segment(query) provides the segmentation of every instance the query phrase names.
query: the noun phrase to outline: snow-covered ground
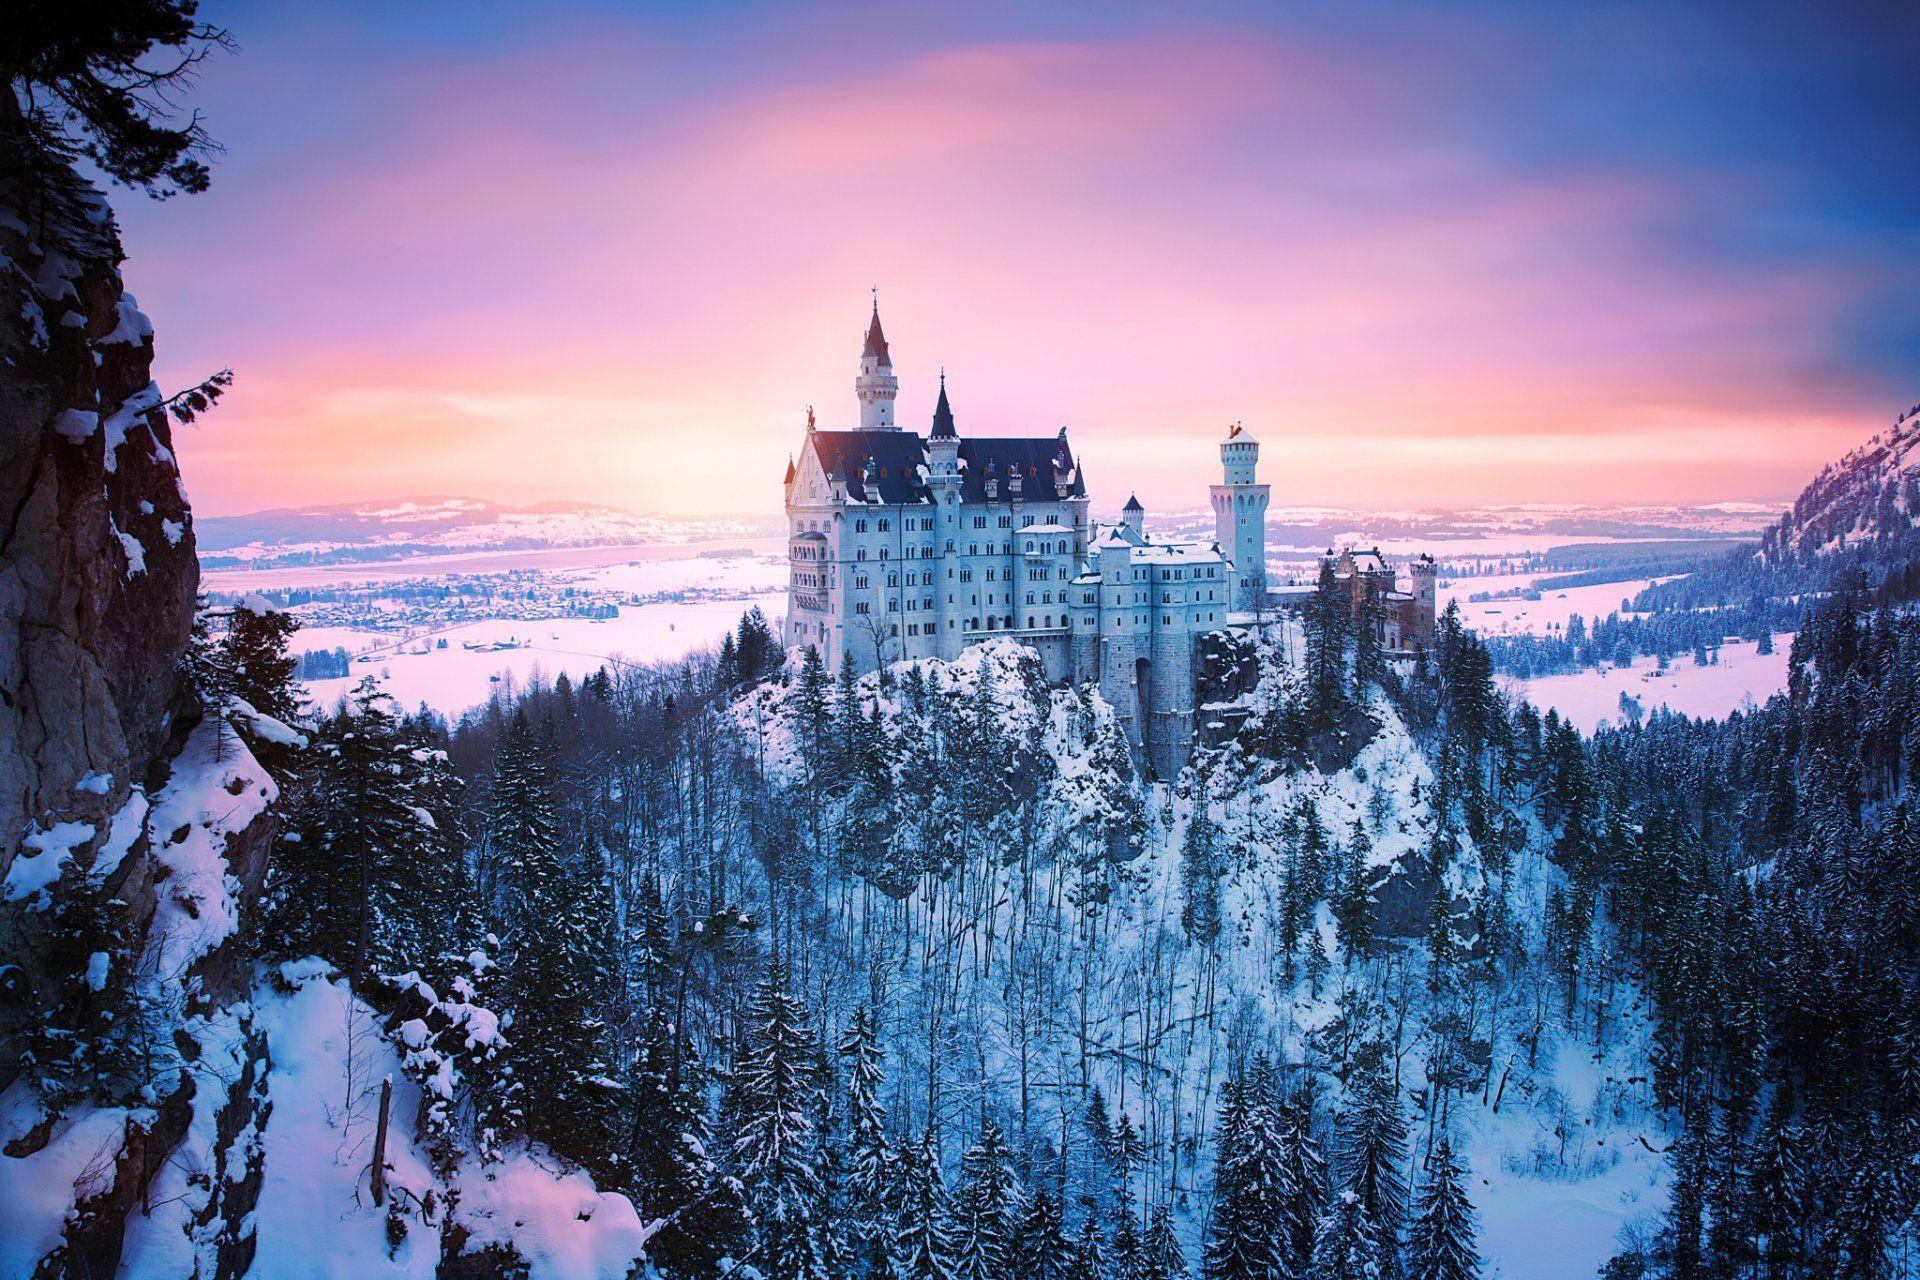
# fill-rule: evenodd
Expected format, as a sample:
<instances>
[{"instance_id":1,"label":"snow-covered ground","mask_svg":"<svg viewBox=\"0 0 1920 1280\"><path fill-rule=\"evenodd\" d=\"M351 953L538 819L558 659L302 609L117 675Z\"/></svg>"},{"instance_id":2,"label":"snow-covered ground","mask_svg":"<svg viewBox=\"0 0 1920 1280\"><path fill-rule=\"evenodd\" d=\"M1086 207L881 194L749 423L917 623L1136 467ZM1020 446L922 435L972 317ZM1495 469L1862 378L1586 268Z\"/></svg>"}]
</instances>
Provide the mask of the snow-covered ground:
<instances>
[{"instance_id":1,"label":"snow-covered ground","mask_svg":"<svg viewBox=\"0 0 1920 1280\"><path fill-rule=\"evenodd\" d=\"M1468 596L1530 586L1535 578L1553 575L1522 574L1454 579L1438 591L1440 609L1457 600L1464 623L1482 635L1515 634L1546 634L1564 629L1569 616L1578 613L1589 622L1613 613L1623 613L1621 604L1655 582L1669 579L1640 579L1589 586L1549 590L1539 600L1513 599L1470 601Z\"/></svg>"},{"instance_id":2,"label":"snow-covered ground","mask_svg":"<svg viewBox=\"0 0 1920 1280\"><path fill-rule=\"evenodd\" d=\"M1530 701L1543 712L1552 707L1582 731L1590 733L1602 722L1621 723L1621 693L1639 700L1647 713L1663 706L1694 717L1723 718L1746 706L1760 704L1786 687L1788 651L1793 638L1791 632L1775 636L1775 653L1760 655L1755 644L1729 641L1721 650L1718 664L1703 667L1682 656L1661 673L1651 658L1639 658L1630 669L1601 668L1524 680L1514 677L1503 678L1502 687L1512 696Z\"/></svg>"},{"instance_id":3,"label":"snow-covered ground","mask_svg":"<svg viewBox=\"0 0 1920 1280\"><path fill-rule=\"evenodd\" d=\"M549 677L564 672L576 680L610 662L646 664L674 659L715 644L736 627L743 613L758 605L776 625L785 608L784 593L761 593L735 600L687 603L669 602L621 609L618 619L490 620L461 625L427 636L398 641L393 634L320 627L295 634L296 649L344 647L352 654L376 645L365 661L356 658L348 677L307 681L307 693L320 707L330 707L365 676L375 676L404 708L425 705L452 716L483 702L509 681L523 685L535 668ZM511 649L468 649L464 645L490 645L515 642Z\"/></svg>"}]
</instances>

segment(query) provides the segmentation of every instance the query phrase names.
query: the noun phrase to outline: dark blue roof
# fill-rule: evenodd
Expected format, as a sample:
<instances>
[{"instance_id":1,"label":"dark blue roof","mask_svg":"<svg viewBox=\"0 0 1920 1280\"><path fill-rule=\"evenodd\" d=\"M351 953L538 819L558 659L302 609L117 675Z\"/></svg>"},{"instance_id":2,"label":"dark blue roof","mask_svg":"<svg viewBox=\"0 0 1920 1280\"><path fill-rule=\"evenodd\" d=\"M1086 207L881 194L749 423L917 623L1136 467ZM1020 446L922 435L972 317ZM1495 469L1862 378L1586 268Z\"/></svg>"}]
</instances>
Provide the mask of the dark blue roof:
<instances>
[{"instance_id":1,"label":"dark blue roof","mask_svg":"<svg viewBox=\"0 0 1920 1280\"><path fill-rule=\"evenodd\" d=\"M816 431L808 438L828 478L844 482L850 500L896 505L929 501L929 493L920 476L925 460L924 441L916 433L896 430ZM1074 463L1069 445L1063 436L1043 438L972 438L960 440L958 451L963 473L962 496L966 502L985 502L985 481L990 467L999 482L998 500L1010 497L1009 478L1017 469L1022 478L1021 500L1036 502L1086 496L1085 476ZM1059 458L1072 472L1072 480L1062 492L1055 488L1055 460ZM863 475L871 461L874 493L869 493Z\"/></svg>"}]
</instances>

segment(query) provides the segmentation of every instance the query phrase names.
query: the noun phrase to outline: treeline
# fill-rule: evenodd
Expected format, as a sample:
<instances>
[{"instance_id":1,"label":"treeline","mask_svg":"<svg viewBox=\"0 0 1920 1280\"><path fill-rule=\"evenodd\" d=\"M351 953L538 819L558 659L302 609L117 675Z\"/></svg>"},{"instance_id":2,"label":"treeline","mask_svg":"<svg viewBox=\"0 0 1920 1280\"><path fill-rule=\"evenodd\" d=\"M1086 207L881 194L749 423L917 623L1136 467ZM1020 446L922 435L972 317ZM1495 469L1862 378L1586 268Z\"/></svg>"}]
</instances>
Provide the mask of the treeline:
<instances>
[{"instance_id":1,"label":"treeline","mask_svg":"<svg viewBox=\"0 0 1920 1280\"><path fill-rule=\"evenodd\" d=\"M1690 657L1704 666L1718 660L1718 652L1730 638L1755 643L1763 654L1773 652L1775 633L1796 631L1804 619L1804 606L1796 600L1775 600L1756 597L1741 605L1690 610L1674 608L1652 613L1627 615L1615 613L1589 623L1581 614L1572 614L1561 632L1541 635L1492 635L1484 640L1498 672L1525 678L1577 671L1605 664L1626 668L1641 658L1651 657L1662 665Z\"/></svg>"},{"instance_id":2,"label":"treeline","mask_svg":"<svg viewBox=\"0 0 1920 1280\"><path fill-rule=\"evenodd\" d=\"M1672 1153L1673 1195L1665 1232L1651 1248L1617 1258L1608 1275L1858 1277L1888 1276L1912 1248L1920 1135L1920 832L1911 809L1911 778L1919 759L1920 621L1869 610L1850 593L1824 605L1793 643L1788 691L1754 713L1715 723L1657 713L1643 725L1602 732L1589 755L1599 819L1591 855L1605 867L1601 891L1623 939L1644 966L1659 1018L1653 1081L1660 1098L1683 1123Z\"/></svg>"}]
</instances>

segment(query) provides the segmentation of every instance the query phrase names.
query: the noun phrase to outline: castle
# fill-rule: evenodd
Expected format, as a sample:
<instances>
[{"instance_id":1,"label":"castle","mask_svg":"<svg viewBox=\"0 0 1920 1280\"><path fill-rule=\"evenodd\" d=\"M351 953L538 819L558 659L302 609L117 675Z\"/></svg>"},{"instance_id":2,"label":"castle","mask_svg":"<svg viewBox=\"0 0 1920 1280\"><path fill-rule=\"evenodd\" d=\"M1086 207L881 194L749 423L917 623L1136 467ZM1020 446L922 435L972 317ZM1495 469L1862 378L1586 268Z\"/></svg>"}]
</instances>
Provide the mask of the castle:
<instances>
[{"instance_id":1,"label":"castle","mask_svg":"<svg viewBox=\"0 0 1920 1280\"><path fill-rule=\"evenodd\" d=\"M850 664L858 672L910 657L956 658L967 644L1006 635L1035 649L1050 680L1095 683L1115 709L1130 741L1160 776L1172 776L1186 759L1195 729L1195 652L1198 639L1267 606L1264 527L1270 489L1256 480L1259 443L1237 424L1220 444L1224 479L1210 488L1215 537L1204 541L1159 540L1147 534L1145 508L1132 497L1114 525L1090 520L1087 480L1065 429L1042 437L962 437L942 375L928 435L900 429L893 417L899 387L875 301L854 383L861 417L858 430L820 430L809 409L805 439L784 480L790 567L786 643L817 648L831 671Z\"/></svg>"}]
</instances>

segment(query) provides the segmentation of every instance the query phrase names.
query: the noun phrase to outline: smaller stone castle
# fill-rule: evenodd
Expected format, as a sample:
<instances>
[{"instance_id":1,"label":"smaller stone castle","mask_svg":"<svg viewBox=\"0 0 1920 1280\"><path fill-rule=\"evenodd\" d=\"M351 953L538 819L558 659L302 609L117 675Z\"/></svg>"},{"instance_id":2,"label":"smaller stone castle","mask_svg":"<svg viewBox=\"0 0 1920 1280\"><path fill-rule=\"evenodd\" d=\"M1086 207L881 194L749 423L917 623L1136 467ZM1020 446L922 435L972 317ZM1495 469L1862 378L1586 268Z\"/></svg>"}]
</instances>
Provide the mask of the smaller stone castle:
<instances>
[{"instance_id":1,"label":"smaller stone castle","mask_svg":"<svg viewBox=\"0 0 1920 1280\"><path fill-rule=\"evenodd\" d=\"M893 418L899 383L875 303L853 387L861 416L858 430L821 430L809 409L805 439L787 469L784 490L789 526L790 579L785 641L817 649L830 669L864 671L905 658L956 658L965 646L1004 635L1034 648L1051 680L1097 684L1145 761L1163 778L1184 765L1195 734L1195 659L1199 638L1287 602L1267 588L1264 529L1270 489L1256 478L1260 444L1235 424L1221 441L1222 480L1209 489L1215 536L1201 541L1151 537L1143 505L1131 497L1116 524L1091 521L1087 477L1065 429L1037 437L962 436L942 374L927 436L899 428ZM1432 636L1433 574L1416 566L1411 592L1401 593L1375 552L1370 560L1341 557L1359 611L1375 591L1391 620L1383 640L1394 649Z\"/></svg>"},{"instance_id":2,"label":"smaller stone castle","mask_svg":"<svg viewBox=\"0 0 1920 1280\"><path fill-rule=\"evenodd\" d=\"M1437 568L1430 554L1419 556L1408 562L1408 583L1403 589L1397 572L1377 546L1369 550L1328 548L1322 561L1332 565L1336 587L1347 599L1356 625L1373 616L1382 648L1390 652L1407 652L1424 648L1432 642L1436 626ZM1277 608L1297 608L1318 588L1317 581L1271 587L1267 599Z\"/></svg>"}]
</instances>

